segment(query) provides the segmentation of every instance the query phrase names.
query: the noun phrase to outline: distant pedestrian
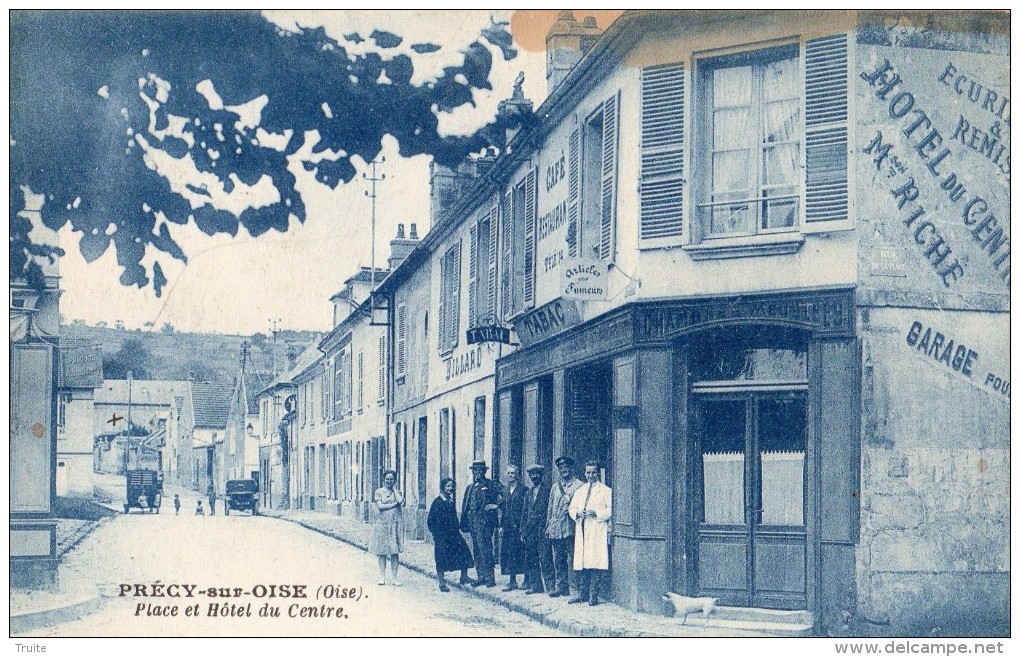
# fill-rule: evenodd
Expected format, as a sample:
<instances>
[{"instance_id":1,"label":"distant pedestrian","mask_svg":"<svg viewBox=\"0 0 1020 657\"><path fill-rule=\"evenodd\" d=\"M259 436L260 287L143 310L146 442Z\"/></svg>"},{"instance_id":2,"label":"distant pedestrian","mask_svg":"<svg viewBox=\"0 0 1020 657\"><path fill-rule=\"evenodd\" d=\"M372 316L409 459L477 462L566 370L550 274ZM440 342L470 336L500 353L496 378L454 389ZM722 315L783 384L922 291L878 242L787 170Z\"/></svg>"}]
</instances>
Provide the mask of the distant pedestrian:
<instances>
[{"instance_id":1,"label":"distant pedestrian","mask_svg":"<svg viewBox=\"0 0 1020 657\"><path fill-rule=\"evenodd\" d=\"M589 461L585 466L585 476L587 483L574 493L570 506L570 516L575 519L576 525L573 565L574 570L578 572L578 594L569 603L581 603L588 599L591 606L599 605L599 593L605 574L609 567L609 531L612 513L612 489L600 482L600 464L596 461Z\"/></svg>"},{"instance_id":2,"label":"distant pedestrian","mask_svg":"<svg viewBox=\"0 0 1020 657\"><path fill-rule=\"evenodd\" d=\"M518 590L517 576L525 574L524 561L524 546L521 540L521 529L524 511L529 489L519 481L519 474L517 465L509 465L506 471L507 481L500 499L500 529L501 533L500 550L500 566L501 574L510 576L508 584L503 590L509 591Z\"/></svg>"},{"instance_id":3,"label":"distant pedestrian","mask_svg":"<svg viewBox=\"0 0 1020 657\"><path fill-rule=\"evenodd\" d=\"M174 497L173 504L175 511L175 515L179 515L181 504L179 494L175 494Z\"/></svg>"},{"instance_id":4,"label":"distant pedestrian","mask_svg":"<svg viewBox=\"0 0 1020 657\"><path fill-rule=\"evenodd\" d=\"M204 516L205 514L202 502L203 501L199 499L197 502L197 505L195 513L196 516Z\"/></svg>"},{"instance_id":5,"label":"distant pedestrian","mask_svg":"<svg viewBox=\"0 0 1020 657\"><path fill-rule=\"evenodd\" d=\"M573 475L574 460L568 456L562 456L554 460L559 472L558 481L551 486L546 534L552 549L553 569L555 576L555 590L549 593L550 597L569 596L569 575L574 547L575 524L569 513L570 503L574 493L584 484Z\"/></svg>"},{"instance_id":6,"label":"distant pedestrian","mask_svg":"<svg viewBox=\"0 0 1020 657\"><path fill-rule=\"evenodd\" d=\"M468 569L474 565L471 553L460 531L455 504L455 481L451 478L444 478L440 485L441 494L431 504L427 520L427 526L433 537L436 573L440 591L449 592L445 577L445 572L461 570L460 584L465 585L473 582L468 576Z\"/></svg>"},{"instance_id":7,"label":"distant pedestrian","mask_svg":"<svg viewBox=\"0 0 1020 657\"><path fill-rule=\"evenodd\" d=\"M214 488L210 485L208 492L208 502L210 510L210 515L214 516L216 509L216 494Z\"/></svg>"},{"instance_id":8,"label":"distant pedestrian","mask_svg":"<svg viewBox=\"0 0 1020 657\"><path fill-rule=\"evenodd\" d=\"M475 565L476 581L471 585L492 587L496 586L494 570L493 538L498 522L499 485L484 476L488 469L484 461L479 460L472 463L471 468L473 482L467 487L462 508L460 526L461 530L470 534L472 538L472 548Z\"/></svg>"},{"instance_id":9,"label":"distant pedestrian","mask_svg":"<svg viewBox=\"0 0 1020 657\"><path fill-rule=\"evenodd\" d=\"M399 564L399 553L402 552L404 534L402 518L403 496L395 487L397 474L394 470L386 470L383 474L383 486L374 491L373 502L375 513L371 551L377 555L380 574L379 585L385 585L386 558L390 560L392 584L399 587L402 583L397 579Z\"/></svg>"},{"instance_id":10,"label":"distant pedestrian","mask_svg":"<svg viewBox=\"0 0 1020 657\"><path fill-rule=\"evenodd\" d=\"M555 580L549 543L546 537L547 516L551 486L544 479L545 467L537 464L529 466L527 472L533 486L527 492L521 527L521 534L525 558L525 575L523 586L527 594L544 593L543 576L550 590L555 589Z\"/></svg>"}]
</instances>

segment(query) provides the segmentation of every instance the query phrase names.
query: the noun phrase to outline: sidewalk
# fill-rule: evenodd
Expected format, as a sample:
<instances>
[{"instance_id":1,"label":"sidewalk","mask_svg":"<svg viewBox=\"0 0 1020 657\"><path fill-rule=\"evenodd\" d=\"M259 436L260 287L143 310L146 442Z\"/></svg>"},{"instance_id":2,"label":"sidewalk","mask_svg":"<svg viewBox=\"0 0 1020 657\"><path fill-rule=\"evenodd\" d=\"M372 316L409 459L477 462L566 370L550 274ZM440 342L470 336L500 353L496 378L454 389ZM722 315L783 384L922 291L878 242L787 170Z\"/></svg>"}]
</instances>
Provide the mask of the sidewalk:
<instances>
[{"instance_id":1,"label":"sidewalk","mask_svg":"<svg viewBox=\"0 0 1020 657\"><path fill-rule=\"evenodd\" d=\"M497 576L498 586L493 588L460 586L455 583L457 578L455 573L447 579L453 591L447 595L468 594L485 599L562 631L579 636L606 637L671 637L770 636L766 634L716 627L701 628L696 620L691 620L688 625L681 625L679 619L636 612L606 601L597 606L568 604L565 598L550 598L547 594L527 595L522 591L502 592L507 579ZM349 516L338 516L316 511L260 509L260 513L296 523L306 528L367 551L372 527L368 524ZM426 541L405 541L400 565L431 578L435 578L433 546ZM442 595L437 587L435 595Z\"/></svg>"}]
</instances>

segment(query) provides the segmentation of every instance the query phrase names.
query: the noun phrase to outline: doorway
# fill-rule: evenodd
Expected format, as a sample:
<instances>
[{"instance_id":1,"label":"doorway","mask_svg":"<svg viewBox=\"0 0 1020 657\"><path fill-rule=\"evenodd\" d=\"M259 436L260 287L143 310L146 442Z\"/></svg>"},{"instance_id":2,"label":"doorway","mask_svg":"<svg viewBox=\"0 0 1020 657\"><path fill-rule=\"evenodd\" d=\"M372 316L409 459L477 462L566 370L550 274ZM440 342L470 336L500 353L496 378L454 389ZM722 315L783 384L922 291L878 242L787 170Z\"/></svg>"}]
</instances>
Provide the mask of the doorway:
<instances>
[{"instance_id":1,"label":"doorway","mask_svg":"<svg viewBox=\"0 0 1020 657\"><path fill-rule=\"evenodd\" d=\"M692 403L692 432L694 440L695 516L698 562L696 570L698 594L719 597L721 604L786 609L806 609L806 504L807 402L805 390L749 390L725 393L695 394Z\"/></svg>"}]
</instances>

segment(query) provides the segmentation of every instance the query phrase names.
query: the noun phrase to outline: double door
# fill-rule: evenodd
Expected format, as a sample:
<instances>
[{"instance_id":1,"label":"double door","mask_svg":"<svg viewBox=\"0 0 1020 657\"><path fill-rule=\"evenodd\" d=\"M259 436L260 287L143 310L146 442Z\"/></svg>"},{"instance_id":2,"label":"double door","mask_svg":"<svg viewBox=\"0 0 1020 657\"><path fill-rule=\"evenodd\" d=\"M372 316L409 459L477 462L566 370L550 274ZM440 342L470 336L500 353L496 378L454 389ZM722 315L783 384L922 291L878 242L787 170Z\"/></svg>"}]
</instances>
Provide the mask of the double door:
<instances>
[{"instance_id":1,"label":"double door","mask_svg":"<svg viewBox=\"0 0 1020 657\"><path fill-rule=\"evenodd\" d=\"M720 604L787 609L806 609L807 540L805 520L808 512L807 443L807 397L803 389L770 390L752 389L726 392L708 391L692 393L691 407L694 465L693 527L692 536L695 543L697 593L720 598Z\"/></svg>"}]
</instances>

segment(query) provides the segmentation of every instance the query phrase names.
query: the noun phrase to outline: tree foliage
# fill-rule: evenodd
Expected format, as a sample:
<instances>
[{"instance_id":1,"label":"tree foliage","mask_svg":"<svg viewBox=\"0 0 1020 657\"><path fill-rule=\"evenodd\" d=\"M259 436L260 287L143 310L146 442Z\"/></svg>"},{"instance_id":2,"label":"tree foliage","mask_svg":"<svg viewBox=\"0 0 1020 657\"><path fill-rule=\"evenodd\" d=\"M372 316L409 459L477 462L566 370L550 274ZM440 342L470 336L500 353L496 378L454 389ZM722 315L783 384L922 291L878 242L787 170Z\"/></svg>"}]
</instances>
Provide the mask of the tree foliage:
<instances>
[{"instance_id":1,"label":"tree foliage","mask_svg":"<svg viewBox=\"0 0 1020 657\"><path fill-rule=\"evenodd\" d=\"M79 247L87 262L97 259L113 245L124 285L152 286L158 295L166 282L160 257L187 258L166 225L192 223L207 234L236 234L241 225L255 237L270 230L287 231L290 215L305 220L305 208L288 165L304 144L307 131L319 131L313 156L299 162L320 183L334 187L354 177L353 156L369 162L378 155L384 134L397 138L402 157L428 153L440 164L452 165L490 145L499 147L507 126L497 121L468 137L440 137L437 114L471 104L474 90L489 89L493 49L509 60L516 55L506 25L494 23L463 49L463 64L446 68L436 79L420 84L411 83L414 66L410 56L385 52L403 42L400 36L376 30L369 35L378 52L348 54L349 45L367 40L357 33L335 41L319 28L295 33L283 30L255 12L14 11L10 22L11 84L10 268L12 278L39 279L38 260L59 254L28 239L31 223L17 215L25 207L22 186L44 195L43 224L55 230L69 223L83 235ZM223 195L265 184L267 176L277 200L240 208L218 201ZM415 53L434 53L440 46L426 43L411 45ZM174 169L191 171L182 183Z\"/></svg>"}]
</instances>

